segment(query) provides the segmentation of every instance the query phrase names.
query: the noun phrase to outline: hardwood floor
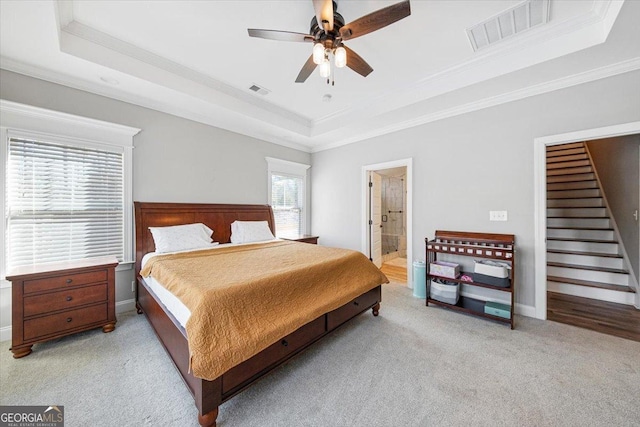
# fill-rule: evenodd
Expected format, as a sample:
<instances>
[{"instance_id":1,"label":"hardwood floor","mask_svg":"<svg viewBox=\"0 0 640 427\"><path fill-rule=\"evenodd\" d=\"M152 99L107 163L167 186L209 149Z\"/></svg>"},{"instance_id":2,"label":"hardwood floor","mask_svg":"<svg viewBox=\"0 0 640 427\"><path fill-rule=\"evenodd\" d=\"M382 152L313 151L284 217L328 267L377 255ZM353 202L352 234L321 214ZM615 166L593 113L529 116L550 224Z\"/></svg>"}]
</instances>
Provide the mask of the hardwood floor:
<instances>
[{"instance_id":1,"label":"hardwood floor","mask_svg":"<svg viewBox=\"0 0 640 427\"><path fill-rule=\"evenodd\" d=\"M398 283L407 284L407 268L386 263L384 263L380 269L388 278L391 282Z\"/></svg>"},{"instance_id":2,"label":"hardwood floor","mask_svg":"<svg viewBox=\"0 0 640 427\"><path fill-rule=\"evenodd\" d=\"M572 325L640 342L640 311L632 306L601 301L551 292L547 292L547 318L550 320Z\"/></svg>"}]
</instances>

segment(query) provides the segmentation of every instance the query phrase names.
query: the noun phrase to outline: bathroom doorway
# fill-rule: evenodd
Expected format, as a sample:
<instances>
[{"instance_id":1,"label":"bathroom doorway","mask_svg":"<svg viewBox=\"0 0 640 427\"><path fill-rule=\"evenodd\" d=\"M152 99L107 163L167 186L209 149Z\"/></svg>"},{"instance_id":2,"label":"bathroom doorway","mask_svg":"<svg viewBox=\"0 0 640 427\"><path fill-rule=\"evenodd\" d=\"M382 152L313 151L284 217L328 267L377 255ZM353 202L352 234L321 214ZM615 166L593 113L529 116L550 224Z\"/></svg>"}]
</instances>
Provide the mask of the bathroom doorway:
<instances>
[{"instance_id":1,"label":"bathroom doorway","mask_svg":"<svg viewBox=\"0 0 640 427\"><path fill-rule=\"evenodd\" d=\"M405 284L411 287L411 271L408 260L411 259L411 249L408 238L411 234L411 214L410 210L411 202L411 181L410 177L411 165L411 159L408 160L365 166L365 186L367 194L365 205L365 214L366 238L362 241L367 243L365 252L369 257L387 276L391 282Z\"/></svg>"}]
</instances>

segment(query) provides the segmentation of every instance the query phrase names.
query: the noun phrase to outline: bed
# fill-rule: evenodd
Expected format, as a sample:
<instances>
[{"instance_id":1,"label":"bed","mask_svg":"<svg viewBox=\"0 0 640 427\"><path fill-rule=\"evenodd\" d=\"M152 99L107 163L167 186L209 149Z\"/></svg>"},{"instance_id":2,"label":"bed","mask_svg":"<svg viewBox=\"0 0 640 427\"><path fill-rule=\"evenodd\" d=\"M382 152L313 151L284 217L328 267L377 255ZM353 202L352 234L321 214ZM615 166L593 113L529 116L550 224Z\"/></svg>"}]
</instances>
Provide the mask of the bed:
<instances>
[{"instance_id":1,"label":"bed","mask_svg":"<svg viewBox=\"0 0 640 427\"><path fill-rule=\"evenodd\" d=\"M214 378L205 379L206 375L195 376L190 365L192 355L185 327L165 306L158 295L140 274L144 255L154 251L156 246L149 228L196 223L202 223L214 230L214 240L224 244L230 242L231 224L235 221L267 221L270 229L275 232L273 213L269 205L190 204L180 203L151 203L135 202L136 250L136 305L138 312L145 315L194 398L198 413L198 422L203 426L215 426L219 405L243 390L265 374L286 361L349 320L371 308L374 316L378 315L381 298L381 285L387 282L386 277L380 273L379 283L338 306L319 315L290 332L271 340L270 344L252 356L228 368ZM312 250L307 243L273 242L270 246L290 251L294 244L301 253ZM347 276L336 276L346 287L351 285ZM372 269L378 270L371 264Z\"/></svg>"}]
</instances>

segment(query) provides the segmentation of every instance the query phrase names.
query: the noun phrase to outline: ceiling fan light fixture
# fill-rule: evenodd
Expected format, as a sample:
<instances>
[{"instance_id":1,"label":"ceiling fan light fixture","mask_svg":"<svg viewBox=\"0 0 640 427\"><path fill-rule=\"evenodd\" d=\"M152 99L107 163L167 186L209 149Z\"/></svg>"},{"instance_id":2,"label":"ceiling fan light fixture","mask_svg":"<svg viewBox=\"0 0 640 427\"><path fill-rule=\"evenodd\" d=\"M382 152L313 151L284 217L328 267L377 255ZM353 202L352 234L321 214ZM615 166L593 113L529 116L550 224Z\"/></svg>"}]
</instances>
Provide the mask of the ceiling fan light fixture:
<instances>
[{"instance_id":1,"label":"ceiling fan light fixture","mask_svg":"<svg viewBox=\"0 0 640 427\"><path fill-rule=\"evenodd\" d=\"M331 70L330 63L328 59L329 58L324 58L323 62L320 64L319 69L320 76L324 78L328 78L330 75L330 68Z\"/></svg>"},{"instance_id":2,"label":"ceiling fan light fixture","mask_svg":"<svg viewBox=\"0 0 640 427\"><path fill-rule=\"evenodd\" d=\"M335 59L335 66L338 68L342 68L346 66L347 61L347 57L346 50L344 47L340 46L341 47L336 48L334 55Z\"/></svg>"},{"instance_id":3,"label":"ceiling fan light fixture","mask_svg":"<svg viewBox=\"0 0 640 427\"><path fill-rule=\"evenodd\" d=\"M319 65L324 61L325 55L325 48L323 44L321 43L315 43L313 49L313 62L318 65Z\"/></svg>"}]
</instances>

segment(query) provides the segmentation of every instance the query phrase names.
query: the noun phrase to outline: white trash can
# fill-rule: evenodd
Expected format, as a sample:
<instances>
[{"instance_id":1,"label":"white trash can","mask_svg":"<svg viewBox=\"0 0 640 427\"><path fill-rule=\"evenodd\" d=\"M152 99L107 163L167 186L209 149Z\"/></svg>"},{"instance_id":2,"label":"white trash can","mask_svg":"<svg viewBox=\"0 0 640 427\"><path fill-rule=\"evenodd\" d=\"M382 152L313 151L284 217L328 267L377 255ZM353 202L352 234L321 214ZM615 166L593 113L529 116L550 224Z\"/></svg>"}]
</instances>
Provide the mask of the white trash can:
<instances>
[{"instance_id":1,"label":"white trash can","mask_svg":"<svg viewBox=\"0 0 640 427\"><path fill-rule=\"evenodd\" d=\"M413 261L413 296L419 298L426 298L426 262L422 261Z\"/></svg>"}]
</instances>

